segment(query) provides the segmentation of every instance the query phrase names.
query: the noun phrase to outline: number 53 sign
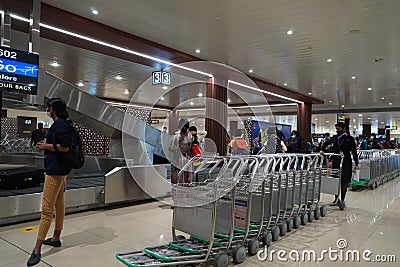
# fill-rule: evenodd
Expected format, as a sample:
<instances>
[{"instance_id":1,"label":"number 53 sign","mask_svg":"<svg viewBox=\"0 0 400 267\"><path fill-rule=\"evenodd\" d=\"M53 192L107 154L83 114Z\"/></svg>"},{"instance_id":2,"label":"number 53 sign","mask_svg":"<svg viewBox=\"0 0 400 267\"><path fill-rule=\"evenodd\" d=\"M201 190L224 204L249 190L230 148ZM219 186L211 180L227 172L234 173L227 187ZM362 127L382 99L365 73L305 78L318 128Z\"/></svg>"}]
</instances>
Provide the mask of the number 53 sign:
<instances>
[{"instance_id":1,"label":"number 53 sign","mask_svg":"<svg viewBox=\"0 0 400 267\"><path fill-rule=\"evenodd\" d=\"M166 85L170 85L171 81L171 74L168 72L160 71L156 71L152 73L152 84L155 85L161 84Z\"/></svg>"}]
</instances>

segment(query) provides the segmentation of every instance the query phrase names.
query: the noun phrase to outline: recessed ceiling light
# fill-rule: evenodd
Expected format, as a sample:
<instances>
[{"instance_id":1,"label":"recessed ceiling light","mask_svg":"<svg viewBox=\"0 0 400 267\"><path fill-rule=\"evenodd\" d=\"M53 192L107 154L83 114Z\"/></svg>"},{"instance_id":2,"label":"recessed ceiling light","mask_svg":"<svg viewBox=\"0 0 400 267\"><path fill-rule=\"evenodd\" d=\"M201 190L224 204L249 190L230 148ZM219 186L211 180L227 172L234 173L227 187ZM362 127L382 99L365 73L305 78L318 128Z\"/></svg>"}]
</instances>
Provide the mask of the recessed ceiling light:
<instances>
[{"instance_id":1,"label":"recessed ceiling light","mask_svg":"<svg viewBox=\"0 0 400 267\"><path fill-rule=\"evenodd\" d=\"M94 15L98 15L99 13L99 11L95 9L93 9L92 12Z\"/></svg>"},{"instance_id":2,"label":"recessed ceiling light","mask_svg":"<svg viewBox=\"0 0 400 267\"><path fill-rule=\"evenodd\" d=\"M369 117L366 119L371 120L371 118Z\"/></svg>"},{"instance_id":3,"label":"recessed ceiling light","mask_svg":"<svg viewBox=\"0 0 400 267\"><path fill-rule=\"evenodd\" d=\"M382 97L380 98L383 100L386 98Z\"/></svg>"},{"instance_id":4,"label":"recessed ceiling light","mask_svg":"<svg viewBox=\"0 0 400 267\"><path fill-rule=\"evenodd\" d=\"M161 100L165 100L165 97L162 96L160 99Z\"/></svg>"},{"instance_id":5,"label":"recessed ceiling light","mask_svg":"<svg viewBox=\"0 0 400 267\"><path fill-rule=\"evenodd\" d=\"M287 86L287 83L284 83L284 86Z\"/></svg>"},{"instance_id":6,"label":"recessed ceiling light","mask_svg":"<svg viewBox=\"0 0 400 267\"><path fill-rule=\"evenodd\" d=\"M344 108L344 105L340 106L343 108Z\"/></svg>"},{"instance_id":7,"label":"recessed ceiling light","mask_svg":"<svg viewBox=\"0 0 400 267\"><path fill-rule=\"evenodd\" d=\"M163 86L162 89L167 90L169 88L167 86Z\"/></svg>"},{"instance_id":8,"label":"recessed ceiling light","mask_svg":"<svg viewBox=\"0 0 400 267\"><path fill-rule=\"evenodd\" d=\"M195 52L198 54L201 52L200 49L196 49Z\"/></svg>"},{"instance_id":9,"label":"recessed ceiling light","mask_svg":"<svg viewBox=\"0 0 400 267\"><path fill-rule=\"evenodd\" d=\"M356 80L356 76L355 76L350 77L354 80L355 78Z\"/></svg>"},{"instance_id":10,"label":"recessed ceiling light","mask_svg":"<svg viewBox=\"0 0 400 267\"><path fill-rule=\"evenodd\" d=\"M329 103L332 103L334 101L330 100Z\"/></svg>"},{"instance_id":11,"label":"recessed ceiling light","mask_svg":"<svg viewBox=\"0 0 400 267\"><path fill-rule=\"evenodd\" d=\"M371 91L372 89L373 88L369 87L368 90Z\"/></svg>"},{"instance_id":12,"label":"recessed ceiling light","mask_svg":"<svg viewBox=\"0 0 400 267\"><path fill-rule=\"evenodd\" d=\"M310 95L312 95L312 92L307 93Z\"/></svg>"},{"instance_id":13,"label":"recessed ceiling light","mask_svg":"<svg viewBox=\"0 0 400 267\"><path fill-rule=\"evenodd\" d=\"M293 34L293 30L288 30L287 33L288 35L292 35Z\"/></svg>"},{"instance_id":14,"label":"recessed ceiling light","mask_svg":"<svg viewBox=\"0 0 400 267\"><path fill-rule=\"evenodd\" d=\"M85 84L81 81L79 81L76 85L80 87L83 87L84 85Z\"/></svg>"},{"instance_id":15,"label":"recessed ceiling light","mask_svg":"<svg viewBox=\"0 0 400 267\"><path fill-rule=\"evenodd\" d=\"M228 98L227 101L229 103L231 103L231 99Z\"/></svg>"},{"instance_id":16,"label":"recessed ceiling light","mask_svg":"<svg viewBox=\"0 0 400 267\"><path fill-rule=\"evenodd\" d=\"M119 75L118 74L115 78L115 79L120 80L124 79Z\"/></svg>"},{"instance_id":17,"label":"recessed ceiling light","mask_svg":"<svg viewBox=\"0 0 400 267\"><path fill-rule=\"evenodd\" d=\"M203 96L202 92L199 92L198 96L201 97Z\"/></svg>"},{"instance_id":18,"label":"recessed ceiling light","mask_svg":"<svg viewBox=\"0 0 400 267\"><path fill-rule=\"evenodd\" d=\"M392 105L392 103L389 103L389 105Z\"/></svg>"},{"instance_id":19,"label":"recessed ceiling light","mask_svg":"<svg viewBox=\"0 0 400 267\"><path fill-rule=\"evenodd\" d=\"M332 60L333 59L329 58L325 61L330 62L332 62Z\"/></svg>"},{"instance_id":20,"label":"recessed ceiling light","mask_svg":"<svg viewBox=\"0 0 400 267\"><path fill-rule=\"evenodd\" d=\"M326 123L329 123L331 121L326 121Z\"/></svg>"},{"instance_id":21,"label":"recessed ceiling light","mask_svg":"<svg viewBox=\"0 0 400 267\"><path fill-rule=\"evenodd\" d=\"M316 121L318 121L317 117L315 120Z\"/></svg>"},{"instance_id":22,"label":"recessed ceiling light","mask_svg":"<svg viewBox=\"0 0 400 267\"><path fill-rule=\"evenodd\" d=\"M357 116L361 117L364 115L360 114Z\"/></svg>"},{"instance_id":23,"label":"recessed ceiling light","mask_svg":"<svg viewBox=\"0 0 400 267\"><path fill-rule=\"evenodd\" d=\"M249 73L253 73L253 69L251 69L250 68Z\"/></svg>"},{"instance_id":24,"label":"recessed ceiling light","mask_svg":"<svg viewBox=\"0 0 400 267\"><path fill-rule=\"evenodd\" d=\"M381 122L381 124L384 124L384 122Z\"/></svg>"},{"instance_id":25,"label":"recessed ceiling light","mask_svg":"<svg viewBox=\"0 0 400 267\"><path fill-rule=\"evenodd\" d=\"M129 90L127 89L125 89L124 94L129 94Z\"/></svg>"},{"instance_id":26,"label":"recessed ceiling light","mask_svg":"<svg viewBox=\"0 0 400 267\"><path fill-rule=\"evenodd\" d=\"M49 64L54 67L59 67L60 65L57 61L53 61L53 62Z\"/></svg>"},{"instance_id":27,"label":"recessed ceiling light","mask_svg":"<svg viewBox=\"0 0 400 267\"><path fill-rule=\"evenodd\" d=\"M190 105L194 105L194 102L192 101L191 100Z\"/></svg>"},{"instance_id":28,"label":"recessed ceiling light","mask_svg":"<svg viewBox=\"0 0 400 267\"><path fill-rule=\"evenodd\" d=\"M200 125L200 127L203 127L203 125Z\"/></svg>"}]
</instances>

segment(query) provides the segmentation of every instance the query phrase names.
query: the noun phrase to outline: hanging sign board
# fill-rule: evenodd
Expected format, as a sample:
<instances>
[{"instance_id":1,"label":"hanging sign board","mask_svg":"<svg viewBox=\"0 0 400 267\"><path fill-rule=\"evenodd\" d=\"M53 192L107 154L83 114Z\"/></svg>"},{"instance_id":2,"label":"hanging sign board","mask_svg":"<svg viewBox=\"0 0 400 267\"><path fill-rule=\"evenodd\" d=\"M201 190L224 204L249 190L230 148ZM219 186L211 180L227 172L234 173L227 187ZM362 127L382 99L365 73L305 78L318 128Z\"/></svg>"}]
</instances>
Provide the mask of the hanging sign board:
<instances>
[{"instance_id":1,"label":"hanging sign board","mask_svg":"<svg viewBox=\"0 0 400 267\"><path fill-rule=\"evenodd\" d=\"M2 91L23 93L24 94L31 94L35 95L37 92L38 77L39 61L39 55L9 48L7 47L0 47L0 90Z\"/></svg>"},{"instance_id":2,"label":"hanging sign board","mask_svg":"<svg viewBox=\"0 0 400 267\"><path fill-rule=\"evenodd\" d=\"M158 84L165 85L170 85L171 83L171 75L169 72L161 71L154 71L152 74L152 84L155 85L160 85Z\"/></svg>"}]
</instances>

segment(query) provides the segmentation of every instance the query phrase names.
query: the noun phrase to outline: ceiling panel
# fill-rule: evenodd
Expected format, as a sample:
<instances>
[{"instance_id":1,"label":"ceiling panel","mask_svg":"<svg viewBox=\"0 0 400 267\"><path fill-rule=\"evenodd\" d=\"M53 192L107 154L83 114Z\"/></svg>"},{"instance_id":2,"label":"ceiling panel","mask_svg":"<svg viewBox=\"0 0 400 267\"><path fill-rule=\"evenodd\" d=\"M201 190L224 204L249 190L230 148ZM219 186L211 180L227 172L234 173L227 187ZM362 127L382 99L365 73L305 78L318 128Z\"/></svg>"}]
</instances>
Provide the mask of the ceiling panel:
<instances>
[{"instance_id":1,"label":"ceiling panel","mask_svg":"<svg viewBox=\"0 0 400 267\"><path fill-rule=\"evenodd\" d=\"M400 1L394 0L348 0L306 0L302 1L284 0L277 1L271 0L244 1L238 0L201 1L185 0L164 1L150 0L145 1L135 0L88 0L84 1L76 0L65 1L57 0L44 0L44 2L136 35L205 59L225 63L244 71L254 70L252 75L282 86L286 82L288 88L326 100L328 106L363 107L365 103L379 107L387 107L390 100L393 105L400 106L400 51L399 19ZM91 8L96 8L100 13L96 16L91 13ZM92 74L101 83L101 74ZM194 52L196 48L202 49L199 55ZM294 30L292 35L285 34L289 30ZM325 60L332 58L330 64ZM376 63L375 59L384 59ZM100 70L105 67L100 65Z\"/></svg>"}]
</instances>

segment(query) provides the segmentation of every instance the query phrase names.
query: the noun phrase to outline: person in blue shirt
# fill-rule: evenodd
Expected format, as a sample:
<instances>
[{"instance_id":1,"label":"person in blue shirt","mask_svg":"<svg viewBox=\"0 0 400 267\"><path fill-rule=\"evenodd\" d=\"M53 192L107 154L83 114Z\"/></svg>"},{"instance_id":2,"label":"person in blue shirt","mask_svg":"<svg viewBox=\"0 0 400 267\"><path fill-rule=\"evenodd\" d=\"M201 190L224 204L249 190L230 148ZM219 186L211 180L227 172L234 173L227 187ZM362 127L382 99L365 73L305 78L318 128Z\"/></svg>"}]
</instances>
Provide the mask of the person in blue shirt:
<instances>
[{"instance_id":1,"label":"person in blue shirt","mask_svg":"<svg viewBox=\"0 0 400 267\"><path fill-rule=\"evenodd\" d=\"M44 151L44 166L46 175L42 197L42 201L41 216L38 234L36 244L32 253L27 263L28 266L33 266L39 263L41 258L41 248L43 244L55 247L61 247L60 237L63 227L65 212L65 205L64 190L67 175L70 173L71 169L63 158L63 153L68 152L72 139L71 125L67 120L68 114L64 100L57 98L48 99L46 113L52 118L54 122L46 134L45 140L38 142L36 146L39 149ZM54 208L56 212L54 232L52 238L45 239L51 225Z\"/></svg>"}]
</instances>

